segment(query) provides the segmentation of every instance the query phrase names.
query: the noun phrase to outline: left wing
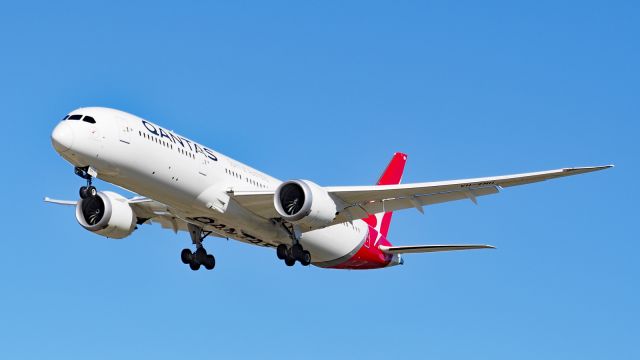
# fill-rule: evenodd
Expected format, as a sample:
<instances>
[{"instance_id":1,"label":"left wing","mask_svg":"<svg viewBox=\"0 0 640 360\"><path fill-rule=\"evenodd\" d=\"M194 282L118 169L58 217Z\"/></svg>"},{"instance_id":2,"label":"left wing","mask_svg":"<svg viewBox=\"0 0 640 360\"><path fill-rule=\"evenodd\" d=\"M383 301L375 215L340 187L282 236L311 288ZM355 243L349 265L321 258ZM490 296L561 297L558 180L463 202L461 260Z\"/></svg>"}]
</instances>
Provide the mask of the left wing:
<instances>
[{"instance_id":1,"label":"left wing","mask_svg":"<svg viewBox=\"0 0 640 360\"><path fill-rule=\"evenodd\" d=\"M391 254L416 253L434 252L451 251L463 250L486 249L495 249L495 247L488 245L424 245L402 246L386 246L380 245L379 248L383 252Z\"/></svg>"},{"instance_id":2,"label":"left wing","mask_svg":"<svg viewBox=\"0 0 640 360\"><path fill-rule=\"evenodd\" d=\"M326 187L324 188L338 205L338 213L332 223L326 226L358 219L366 218L372 214L387 212L410 208L415 208L423 213L423 206L439 203L464 199L468 199L477 204L477 197L498 193L500 188L521 185L612 168L613 164L604 166L565 168L547 171L479 178L408 184L386 185ZM274 191L230 191L229 195L242 206L264 218L280 218L273 204Z\"/></svg>"},{"instance_id":3,"label":"left wing","mask_svg":"<svg viewBox=\"0 0 640 360\"><path fill-rule=\"evenodd\" d=\"M148 222L160 224L164 229L170 229L175 232L182 231L188 231L187 224L186 222L172 214L168 206L164 204L148 198L138 196L127 200L138 219L140 225L141 224ZM45 197L43 201L54 204L69 206L76 206L78 201L68 200L61 200Z\"/></svg>"}]
</instances>

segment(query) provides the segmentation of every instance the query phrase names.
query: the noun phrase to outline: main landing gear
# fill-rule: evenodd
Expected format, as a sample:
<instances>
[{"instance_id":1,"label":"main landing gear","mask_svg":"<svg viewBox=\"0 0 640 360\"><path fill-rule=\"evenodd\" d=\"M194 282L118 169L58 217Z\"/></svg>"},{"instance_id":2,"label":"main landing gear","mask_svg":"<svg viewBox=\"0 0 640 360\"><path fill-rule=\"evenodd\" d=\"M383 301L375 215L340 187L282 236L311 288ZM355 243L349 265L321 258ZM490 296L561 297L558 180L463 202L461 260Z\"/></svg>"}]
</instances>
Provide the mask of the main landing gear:
<instances>
[{"instance_id":1,"label":"main landing gear","mask_svg":"<svg viewBox=\"0 0 640 360\"><path fill-rule=\"evenodd\" d=\"M277 256L280 260L284 260L285 264L288 266L293 266L297 260L301 265L306 266L311 265L311 256L309 251L303 249L303 248L298 242L292 246L290 248L283 244L281 244L276 248Z\"/></svg>"},{"instance_id":2,"label":"main landing gear","mask_svg":"<svg viewBox=\"0 0 640 360\"><path fill-rule=\"evenodd\" d=\"M212 255L207 253L206 249L203 247L202 242L205 238L211 234L211 232L202 230L202 228L192 224L188 224L188 228L192 241L196 246L196 250L194 253L189 249L183 249L181 253L181 259L183 263L189 265L192 271L196 271L200 269L201 265L205 267L208 270L212 270L215 266L215 257Z\"/></svg>"},{"instance_id":3,"label":"main landing gear","mask_svg":"<svg viewBox=\"0 0 640 360\"><path fill-rule=\"evenodd\" d=\"M92 180L93 176L92 176L88 166L84 167L76 167L74 170L75 174L82 178L87 180L87 185L79 188L79 194L82 199L91 198L97 196L97 190L92 184Z\"/></svg>"},{"instance_id":4,"label":"main landing gear","mask_svg":"<svg viewBox=\"0 0 640 360\"><path fill-rule=\"evenodd\" d=\"M283 260L287 266L293 266L297 260L301 265L306 266L311 265L311 255L309 251L305 250L300 243L301 231L297 226L282 222L281 224L288 233L292 241L292 246L290 247L284 244L277 245L276 251L278 259Z\"/></svg>"}]
</instances>

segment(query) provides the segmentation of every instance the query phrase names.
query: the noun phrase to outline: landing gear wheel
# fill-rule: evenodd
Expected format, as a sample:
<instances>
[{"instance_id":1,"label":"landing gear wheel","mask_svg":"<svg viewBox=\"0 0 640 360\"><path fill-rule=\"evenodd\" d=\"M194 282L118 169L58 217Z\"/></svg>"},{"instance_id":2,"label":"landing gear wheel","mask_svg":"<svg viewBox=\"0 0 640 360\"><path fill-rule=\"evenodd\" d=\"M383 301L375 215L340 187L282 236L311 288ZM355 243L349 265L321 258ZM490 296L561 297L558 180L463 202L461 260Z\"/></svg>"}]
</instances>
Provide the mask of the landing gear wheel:
<instances>
[{"instance_id":1,"label":"landing gear wheel","mask_svg":"<svg viewBox=\"0 0 640 360\"><path fill-rule=\"evenodd\" d=\"M206 261L203 263L204 267L208 270L212 270L215 266L215 257L212 255L208 254L206 257Z\"/></svg>"},{"instance_id":2,"label":"landing gear wheel","mask_svg":"<svg viewBox=\"0 0 640 360\"><path fill-rule=\"evenodd\" d=\"M276 250L278 259L283 260L287 258L287 246L283 244L281 244L277 246Z\"/></svg>"},{"instance_id":3,"label":"landing gear wheel","mask_svg":"<svg viewBox=\"0 0 640 360\"><path fill-rule=\"evenodd\" d=\"M194 261L189 263L189 268L190 266L191 270L195 271L199 270L200 266L201 266L200 263Z\"/></svg>"},{"instance_id":4,"label":"landing gear wheel","mask_svg":"<svg viewBox=\"0 0 640 360\"><path fill-rule=\"evenodd\" d=\"M97 196L97 190L94 186L90 186L86 189L86 193L88 197L93 197Z\"/></svg>"},{"instance_id":5,"label":"landing gear wheel","mask_svg":"<svg viewBox=\"0 0 640 360\"><path fill-rule=\"evenodd\" d=\"M81 199L84 199L88 197L87 191L87 187L85 186L81 186L79 190L79 194Z\"/></svg>"},{"instance_id":6,"label":"landing gear wheel","mask_svg":"<svg viewBox=\"0 0 640 360\"><path fill-rule=\"evenodd\" d=\"M207 255L208 255L206 251L203 247L201 247L197 249L195 253L195 257L196 261L202 264L205 264L207 261Z\"/></svg>"},{"instance_id":7,"label":"landing gear wheel","mask_svg":"<svg viewBox=\"0 0 640 360\"><path fill-rule=\"evenodd\" d=\"M181 261L185 264L189 264L191 263L193 258L193 254L190 249L183 249L181 253Z\"/></svg>"},{"instance_id":8,"label":"landing gear wheel","mask_svg":"<svg viewBox=\"0 0 640 360\"><path fill-rule=\"evenodd\" d=\"M291 255L294 259L299 260L302 258L303 254L303 248L300 244L296 244L292 246L291 251Z\"/></svg>"},{"instance_id":9,"label":"landing gear wheel","mask_svg":"<svg viewBox=\"0 0 640 360\"><path fill-rule=\"evenodd\" d=\"M300 262L303 266L307 266L311 264L311 257L310 252L305 250L305 252L304 250L301 257L299 260Z\"/></svg>"},{"instance_id":10,"label":"landing gear wheel","mask_svg":"<svg viewBox=\"0 0 640 360\"><path fill-rule=\"evenodd\" d=\"M292 266L294 265L296 261L295 259L291 257L288 257L284 259L285 264L288 266Z\"/></svg>"}]
</instances>

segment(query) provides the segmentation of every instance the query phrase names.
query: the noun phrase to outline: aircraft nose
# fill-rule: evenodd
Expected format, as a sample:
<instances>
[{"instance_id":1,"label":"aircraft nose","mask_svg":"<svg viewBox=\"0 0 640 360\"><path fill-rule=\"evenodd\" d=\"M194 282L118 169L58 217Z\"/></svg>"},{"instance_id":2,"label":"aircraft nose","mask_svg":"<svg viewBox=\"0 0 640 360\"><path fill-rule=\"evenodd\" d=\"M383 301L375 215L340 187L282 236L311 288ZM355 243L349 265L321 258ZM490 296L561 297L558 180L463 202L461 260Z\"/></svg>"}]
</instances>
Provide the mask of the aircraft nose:
<instances>
[{"instance_id":1,"label":"aircraft nose","mask_svg":"<svg viewBox=\"0 0 640 360\"><path fill-rule=\"evenodd\" d=\"M53 147L60 153L64 152L68 150L72 147L73 143L73 130L70 124L64 121L56 126L51 135L52 143Z\"/></svg>"}]
</instances>

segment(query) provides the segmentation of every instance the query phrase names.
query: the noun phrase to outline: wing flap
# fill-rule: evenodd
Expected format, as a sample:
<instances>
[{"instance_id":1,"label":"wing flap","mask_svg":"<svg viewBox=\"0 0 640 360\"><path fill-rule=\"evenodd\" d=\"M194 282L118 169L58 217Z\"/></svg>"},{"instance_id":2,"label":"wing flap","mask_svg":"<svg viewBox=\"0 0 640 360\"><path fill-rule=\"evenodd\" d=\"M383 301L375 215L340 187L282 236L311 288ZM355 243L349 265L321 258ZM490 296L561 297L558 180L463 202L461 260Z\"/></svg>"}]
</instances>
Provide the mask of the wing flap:
<instances>
[{"instance_id":1,"label":"wing flap","mask_svg":"<svg viewBox=\"0 0 640 360\"><path fill-rule=\"evenodd\" d=\"M411 208L416 208L421 212L421 207L440 203L467 199L477 204L476 197L499 193L498 186L492 186L475 189L467 189L459 191L454 191L441 193L417 195L409 197L403 197L392 199L385 199L378 201L372 201L362 205L351 205L338 215L335 222L344 222L356 219L366 218L370 214L382 213Z\"/></svg>"},{"instance_id":2,"label":"wing flap","mask_svg":"<svg viewBox=\"0 0 640 360\"><path fill-rule=\"evenodd\" d=\"M379 248L383 252L391 254L418 253L436 252L451 251L470 250L483 249L495 249L495 247L488 245L479 245L469 244L467 245L424 245L402 246L386 246L380 245Z\"/></svg>"},{"instance_id":3,"label":"wing flap","mask_svg":"<svg viewBox=\"0 0 640 360\"><path fill-rule=\"evenodd\" d=\"M274 191L267 191L269 192L261 191L228 191L229 196L235 200L238 204L256 214L257 215L267 219L276 218L280 217L274 206Z\"/></svg>"}]
</instances>

